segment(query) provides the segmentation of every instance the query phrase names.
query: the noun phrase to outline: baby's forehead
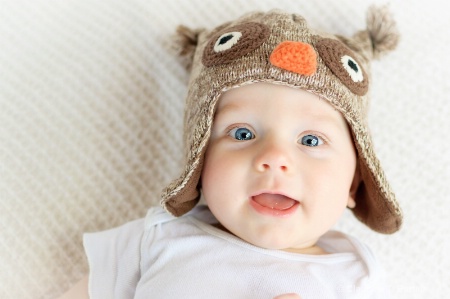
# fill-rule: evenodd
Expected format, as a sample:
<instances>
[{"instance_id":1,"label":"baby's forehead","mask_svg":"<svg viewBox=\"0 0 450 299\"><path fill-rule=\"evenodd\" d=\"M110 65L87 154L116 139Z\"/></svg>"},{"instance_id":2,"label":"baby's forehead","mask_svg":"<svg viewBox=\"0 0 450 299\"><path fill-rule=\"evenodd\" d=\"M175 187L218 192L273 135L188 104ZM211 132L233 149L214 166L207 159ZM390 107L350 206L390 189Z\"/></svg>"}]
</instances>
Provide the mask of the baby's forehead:
<instances>
[{"instance_id":1,"label":"baby's forehead","mask_svg":"<svg viewBox=\"0 0 450 299\"><path fill-rule=\"evenodd\" d=\"M315 94L302 89L265 83L256 83L231 89L223 93L220 97L217 105L213 123L219 125L229 125L230 122L244 122L264 123L271 126L286 124L290 126L297 126L308 125L314 127L331 129L335 128L341 131L348 131L348 124L343 115L338 111L325 99Z\"/></svg>"},{"instance_id":2,"label":"baby's forehead","mask_svg":"<svg viewBox=\"0 0 450 299\"><path fill-rule=\"evenodd\" d=\"M343 118L343 115L323 97L307 90L273 83L258 82L234 87L223 92L218 99L218 103L216 103L216 111L227 111L251 109L266 104L271 104L277 107L287 107L294 113L300 113L319 117L330 114L334 115L338 115Z\"/></svg>"}]
</instances>

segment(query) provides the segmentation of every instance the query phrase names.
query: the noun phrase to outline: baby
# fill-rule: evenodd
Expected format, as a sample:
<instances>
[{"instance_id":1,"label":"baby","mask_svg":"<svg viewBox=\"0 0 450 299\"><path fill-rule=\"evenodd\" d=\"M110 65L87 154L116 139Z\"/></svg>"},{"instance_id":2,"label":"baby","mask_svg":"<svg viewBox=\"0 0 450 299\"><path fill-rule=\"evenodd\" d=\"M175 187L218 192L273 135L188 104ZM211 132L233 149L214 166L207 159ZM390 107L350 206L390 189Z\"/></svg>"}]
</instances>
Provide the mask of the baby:
<instances>
[{"instance_id":1,"label":"baby","mask_svg":"<svg viewBox=\"0 0 450 299\"><path fill-rule=\"evenodd\" d=\"M368 13L367 28L348 38L311 30L302 16L277 11L249 13L235 21L224 24L211 31L180 28L182 53L188 57L191 71L185 118L186 164L184 171L163 193L161 203L164 208L152 207L146 217L105 232L85 234L84 243L90 267L89 284L89 298L342 298L387 298L388 294L382 271L368 248L356 239L343 233L331 230L346 208L350 208L358 219L375 231L388 234L396 232L401 227L401 212L374 152L366 120L368 103L369 75L369 61L395 48L398 38L393 21L385 9L371 8ZM72 293L82 290L86 298L88 281L87 277ZM197 204L201 197L206 204Z\"/></svg>"}]
</instances>

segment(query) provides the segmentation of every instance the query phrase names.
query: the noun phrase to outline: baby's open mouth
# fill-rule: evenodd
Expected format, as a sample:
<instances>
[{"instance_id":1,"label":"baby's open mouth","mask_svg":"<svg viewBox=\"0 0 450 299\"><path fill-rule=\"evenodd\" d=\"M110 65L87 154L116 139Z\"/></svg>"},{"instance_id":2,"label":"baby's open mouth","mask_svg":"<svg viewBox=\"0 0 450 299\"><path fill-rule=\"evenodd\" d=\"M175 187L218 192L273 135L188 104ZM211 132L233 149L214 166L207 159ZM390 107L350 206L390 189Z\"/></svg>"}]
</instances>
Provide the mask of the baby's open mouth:
<instances>
[{"instance_id":1,"label":"baby's open mouth","mask_svg":"<svg viewBox=\"0 0 450 299\"><path fill-rule=\"evenodd\" d=\"M262 206L270 209L277 210L281 211L290 209L291 208L295 205L299 203L298 201L289 197L279 194L262 193L251 197L253 198L251 199Z\"/></svg>"}]
</instances>

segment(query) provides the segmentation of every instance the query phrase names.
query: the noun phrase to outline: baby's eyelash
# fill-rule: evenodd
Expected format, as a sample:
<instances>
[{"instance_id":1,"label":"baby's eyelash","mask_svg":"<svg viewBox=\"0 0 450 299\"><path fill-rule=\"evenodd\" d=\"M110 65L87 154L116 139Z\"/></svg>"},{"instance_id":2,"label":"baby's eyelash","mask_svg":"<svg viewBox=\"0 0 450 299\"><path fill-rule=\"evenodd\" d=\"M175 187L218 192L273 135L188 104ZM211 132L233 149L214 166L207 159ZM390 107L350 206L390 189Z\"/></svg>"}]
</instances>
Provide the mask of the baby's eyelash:
<instances>
[{"instance_id":1,"label":"baby's eyelash","mask_svg":"<svg viewBox=\"0 0 450 299\"><path fill-rule=\"evenodd\" d=\"M318 133L314 133L316 134L312 134L310 135L314 135L318 137L326 144L330 143L329 142L328 138L322 134Z\"/></svg>"},{"instance_id":2,"label":"baby's eyelash","mask_svg":"<svg viewBox=\"0 0 450 299\"><path fill-rule=\"evenodd\" d=\"M303 135L303 136L306 135L311 134L309 135L314 135L318 137L319 137L325 141L329 142L329 138L324 134L320 132L314 131L306 131Z\"/></svg>"},{"instance_id":3,"label":"baby's eyelash","mask_svg":"<svg viewBox=\"0 0 450 299\"><path fill-rule=\"evenodd\" d=\"M226 128L226 131L225 129L226 134L231 134L229 133L235 129L244 128L249 130L252 131L253 134L254 132L248 125L242 124L234 124Z\"/></svg>"}]
</instances>

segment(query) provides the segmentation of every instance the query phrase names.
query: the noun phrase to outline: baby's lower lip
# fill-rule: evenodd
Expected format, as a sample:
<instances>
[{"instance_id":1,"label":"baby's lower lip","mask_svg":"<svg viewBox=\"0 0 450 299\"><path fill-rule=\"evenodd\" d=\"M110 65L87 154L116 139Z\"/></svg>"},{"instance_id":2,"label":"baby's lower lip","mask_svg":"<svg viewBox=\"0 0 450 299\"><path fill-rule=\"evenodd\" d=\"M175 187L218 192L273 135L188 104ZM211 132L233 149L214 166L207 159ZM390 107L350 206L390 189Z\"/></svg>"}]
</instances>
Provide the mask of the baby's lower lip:
<instances>
[{"instance_id":1,"label":"baby's lower lip","mask_svg":"<svg viewBox=\"0 0 450 299\"><path fill-rule=\"evenodd\" d=\"M257 212L264 215L276 217L287 217L293 214L298 208L300 204L298 201L294 201L296 202L291 206L286 208L280 209L278 209L262 205L256 201L254 197L250 197L250 204L255 210Z\"/></svg>"}]
</instances>

